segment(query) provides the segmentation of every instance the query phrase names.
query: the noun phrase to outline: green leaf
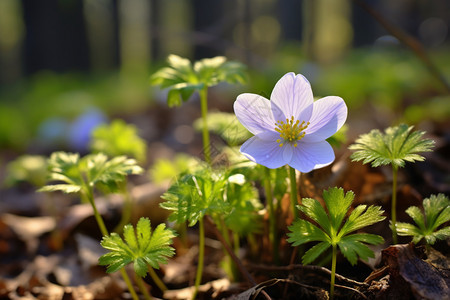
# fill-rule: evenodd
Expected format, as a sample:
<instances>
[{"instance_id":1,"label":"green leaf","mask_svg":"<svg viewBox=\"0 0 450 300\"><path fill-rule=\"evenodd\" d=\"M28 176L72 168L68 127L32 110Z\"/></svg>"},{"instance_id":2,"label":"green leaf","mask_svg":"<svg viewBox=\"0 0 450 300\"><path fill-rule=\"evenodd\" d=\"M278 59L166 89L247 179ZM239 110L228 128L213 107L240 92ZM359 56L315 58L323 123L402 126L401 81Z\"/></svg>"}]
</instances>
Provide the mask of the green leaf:
<instances>
[{"instance_id":1,"label":"green leaf","mask_svg":"<svg viewBox=\"0 0 450 300\"><path fill-rule=\"evenodd\" d=\"M418 161L422 161L426 158L416 153L433 151L434 141L427 139L423 139L424 131L412 131L413 126L409 127L404 124L394 127L390 127L385 130L384 134L376 129L367 134L362 135L357 139L355 144L349 146L349 150L356 150L351 156L353 161L361 161L365 164L370 162L373 167L390 164L394 167L403 167L406 161L411 162Z\"/></svg>"},{"instance_id":2,"label":"green leaf","mask_svg":"<svg viewBox=\"0 0 450 300\"><path fill-rule=\"evenodd\" d=\"M385 216L381 216L384 212L380 206L369 206L365 211L366 205L359 205L350 215L347 220L342 227L339 233L339 237L342 237L350 233L365 227L381 221L385 219Z\"/></svg>"},{"instance_id":3,"label":"green leaf","mask_svg":"<svg viewBox=\"0 0 450 300\"><path fill-rule=\"evenodd\" d=\"M417 226L407 223L397 223L397 230L400 236L412 236L413 238L412 243L418 244L423 238L427 244L433 245L437 239L444 240L450 236L450 226L447 226L438 230L440 226L450 221L450 200L443 194L438 194L437 196L433 195L423 200L424 213L416 206L409 207L406 211L411 218L413 219Z\"/></svg>"},{"instance_id":4,"label":"green leaf","mask_svg":"<svg viewBox=\"0 0 450 300\"><path fill-rule=\"evenodd\" d=\"M326 250L331 246L330 243L326 242L321 242L312 247L303 255L302 259L302 263L305 265L310 264Z\"/></svg>"},{"instance_id":5,"label":"green leaf","mask_svg":"<svg viewBox=\"0 0 450 300\"><path fill-rule=\"evenodd\" d=\"M339 248L341 252L347 259L352 265L356 265L358 256L363 260L367 260L368 257L374 257L374 252L365 245L357 240L354 240L351 235L350 236L346 236L341 239L338 243Z\"/></svg>"},{"instance_id":6,"label":"green leaf","mask_svg":"<svg viewBox=\"0 0 450 300\"><path fill-rule=\"evenodd\" d=\"M262 216L258 213L263 207L259 200L258 192L249 180L248 182L244 175L238 173L230 176L226 175L228 177L225 192L226 201L230 204L231 210L224 218L225 219L225 223L229 229L241 236L245 236L252 233L260 232L262 228Z\"/></svg>"},{"instance_id":7,"label":"green leaf","mask_svg":"<svg viewBox=\"0 0 450 300\"><path fill-rule=\"evenodd\" d=\"M194 68L189 60L173 54L168 57L167 62L170 67L164 67L153 74L150 79L151 84L159 85L163 88L169 88L168 99L168 103L169 107L182 105L182 101L187 101L193 93L207 87L214 86L221 82L238 83L245 83L245 77L244 66L236 62L228 62L225 57L221 56L203 59L194 63Z\"/></svg>"},{"instance_id":8,"label":"green leaf","mask_svg":"<svg viewBox=\"0 0 450 300\"><path fill-rule=\"evenodd\" d=\"M331 224L328 216L325 210L318 201L310 198L302 198L302 205L296 207L307 216L316 222L320 225L327 235L331 236Z\"/></svg>"},{"instance_id":9,"label":"green leaf","mask_svg":"<svg viewBox=\"0 0 450 300\"><path fill-rule=\"evenodd\" d=\"M88 188L92 188L97 185L102 184L106 186L112 191L117 187L118 183L123 181L127 175L134 174L138 174L142 172L142 168L139 167L134 159L129 159L124 156L115 157L109 160L105 154L101 153L88 155L80 159L78 154L62 152L55 152L50 157L48 161L49 171L49 180L54 181L59 181L59 183L48 185L38 191L62 191L66 193L81 193Z\"/></svg>"},{"instance_id":10,"label":"green leaf","mask_svg":"<svg viewBox=\"0 0 450 300\"><path fill-rule=\"evenodd\" d=\"M202 166L202 162L196 158L182 153L174 155L176 156L171 159L158 159L150 169L149 172L152 180L157 183L161 183L167 180L173 180L179 175L183 173L193 173L197 170Z\"/></svg>"},{"instance_id":11,"label":"green leaf","mask_svg":"<svg viewBox=\"0 0 450 300\"><path fill-rule=\"evenodd\" d=\"M293 246L297 246L308 242L315 241L321 241L330 243L330 237L323 231L319 228L313 224L307 221L302 219L297 219L299 220L294 221L292 225L287 228L292 232L287 233L288 237L288 242L293 244Z\"/></svg>"},{"instance_id":12,"label":"green leaf","mask_svg":"<svg viewBox=\"0 0 450 300\"><path fill-rule=\"evenodd\" d=\"M115 272L124 267L133 261L135 273L144 278L147 272L147 264L154 268L159 268L159 264L166 264L168 258L174 255L174 250L170 245L175 235L171 230L165 228L165 224L158 225L152 234L150 220L147 218L142 218L138 221L136 233L131 225L124 226L124 235L125 241L122 240L118 234L114 233L108 236L103 237L101 244L104 248L112 251L99 258L99 264L108 266L107 271L109 273Z\"/></svg>"},{"instance_id":13,"label":"green leaf","mask_svg":"<svg viewBox=\"0 0 450 300\"><path fill-rule=\"evenodd\" d=\"M354 197L354 193L350 191L344 195L344 190L341 188L332 188L323 192L323 197L327 207L331 223L331 227L336 229L340 228L341 224L353 201Z\"/></svg>"},{"instance_id":14,"label":"green leaf","mask_svg":"<svg viewBox=\"0 0 450 300\"><path fill-rule=\"evenodd\" d=\"M23 155L8 163L6 167L6 177L4 182L7 186L11 186L16 184L20 182L28 182L32 184L37 187L40 187L44 185L48 167L47 164L47 160L44 156L36 155Z\"/></svg>"},{"instance_id":15,"label":"green leaf","mask_svg":"<svg viewBox=\"0 0 450 300\"><path fill-rule=\"evenodd\" d=\"M90 144L90 147L94 153L102 152L111 157L124 155L135 159L141 162L145 162L146 150L146 144L144 140L137 135L137 128L133 125L127 124L122 120L116 119L108 125L100 125L92 132L92 136Z\"/></svg>"},{"instance_id":16,"label":"green leaf","mask_svg":"<svg viewBox=\"0 0 450 300\"><path fill-rule=\"evenodd\" d=\"M226 178L221 173L214 173L210 168L205 168L197 171L193 174L186 174L177 180L162 197L165 201L160 206L165 209L172 211L172 213L169 217L169 221L174 221L178 223L189 222L189 226L195 225L200 218L207 214L222 214L229 213L230 209L230 205L223 198L223 194L226 182Z\"/></svg>"},{"instance_id":17,"label":"green leaf","mask_svg":"<svg viewBox=\"0 0 450 300\"><path fill-rule=\"evenodd\" d=\"M341 228L342 223L350 208L354 198L353 192L347 192L345 195L343 188L331 188L323 192L323 198L328 210L328 214L322 207L318 201L308 198L302 200L302 205L297 207L308 217L317 223L319 227L304 219L296 219L290 227L289 225L288 242L296 246L313 241L321 242L305 253L302 259L304 264L312 262L322 253L331 246L336 247L337 244L340 250L345 257L353 264L357 263L358 255L362 260L373 256L373 252L363 243L372 244L379 244L384 242L383 238L377 235L361 233L353 234L349 234L366 226L371 225L384 219L383 212L380 207L372 206L360 205L354 209Z\"/></svg>"}]
</instances>

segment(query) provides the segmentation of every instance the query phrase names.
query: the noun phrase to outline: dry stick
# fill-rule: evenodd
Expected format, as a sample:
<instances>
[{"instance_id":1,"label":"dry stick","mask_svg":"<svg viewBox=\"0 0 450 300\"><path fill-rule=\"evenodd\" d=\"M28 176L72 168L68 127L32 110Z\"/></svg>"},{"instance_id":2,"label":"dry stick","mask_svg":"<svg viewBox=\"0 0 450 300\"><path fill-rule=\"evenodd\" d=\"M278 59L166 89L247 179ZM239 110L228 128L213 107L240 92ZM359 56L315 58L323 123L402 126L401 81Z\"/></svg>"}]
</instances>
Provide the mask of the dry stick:
<instances>
[{"instance_id":1,"label":"dry stick","mask_svg":"<svg viewBox=\"0 0 450 300\"><path fill-rule=\"evenodd\" d=\"M287 266L278 266L256 265L249 265L249 267L256 270L267 271L292 271L298 269L305 269L313 271L318 271L328 274L326 275L331 275L331 271L325 267L310 265L291 264ZM335 275L338 280L351 284L359 286L367 286L369 285L365 282L359 282L336 273Z\"/></svg>"},{"instance_id":2,"label":"dry stick","mask_svg":"<svg viewBox=\"0 0 450 300\"><path fill-rule=\"evenodd\" d=\"M400 28L396 26L391 23L379 13L366 3L361 0L352 0L355 2L367 12L391 34L395 37L401 42L413 51L413 52L425 65L433 76L441 82L445 88L447 93L450 93L450 86L443 75L431 60L420 42L415 38L404 31Z\"/></svg>"},{"instance_id":3,"label":"dry stick","mask_svg":"<svg viewBox=\"0 0 450 300\"><path fill-rule=\"evenodd\" d=\"M211 224L211 228L216 236L218 238L237 266L239 270L242 274L252 286L256 286L256 282L249 272L245 268L240 260L225 240L225 239L217 228L212 219L210 216L205 216L206 221ZM263 296L268 300L271 300L270 296L263 290L262 291Z\"/></svg>"}]
</instances>

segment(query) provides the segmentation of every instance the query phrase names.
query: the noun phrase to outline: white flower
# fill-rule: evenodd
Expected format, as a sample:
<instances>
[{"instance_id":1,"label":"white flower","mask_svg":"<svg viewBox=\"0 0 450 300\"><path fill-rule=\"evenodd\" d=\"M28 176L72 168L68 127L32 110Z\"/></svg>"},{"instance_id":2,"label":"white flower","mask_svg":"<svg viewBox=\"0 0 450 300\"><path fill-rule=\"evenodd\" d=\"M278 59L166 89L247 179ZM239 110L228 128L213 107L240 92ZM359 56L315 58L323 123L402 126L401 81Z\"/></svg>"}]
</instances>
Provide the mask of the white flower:
<instances>
[{"instance_id":1,"label":"white flower","mask_svg":"<svg viewBox=\"0 0 450 300\"><path fill-rule=\"evenodd\" d=\"M340 129L347 119L347 107L342 98L334 96L324 97L314 102L311 86L306 78L299 74L287 73L276 84L270 97L270 101L263 97L255 94L245 93L238 96L234 104L234 111L239 120L254 136L245 142L240 150L246 157L257 163L273 169L278 168L286 164L302 172L306 172L329 165L335 158L333 149L326 140Z\"/></svg>"}]
</instances>

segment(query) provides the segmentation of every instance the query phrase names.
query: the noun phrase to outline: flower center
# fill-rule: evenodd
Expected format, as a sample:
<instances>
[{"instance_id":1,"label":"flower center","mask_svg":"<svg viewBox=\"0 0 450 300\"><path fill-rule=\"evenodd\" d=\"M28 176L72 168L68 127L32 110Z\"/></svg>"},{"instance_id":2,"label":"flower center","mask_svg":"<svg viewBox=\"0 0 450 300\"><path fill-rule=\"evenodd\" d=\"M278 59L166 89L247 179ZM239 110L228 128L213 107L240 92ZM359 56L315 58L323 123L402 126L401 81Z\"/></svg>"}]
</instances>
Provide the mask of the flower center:
<instances>
[{"instance_id":1,"label":"flower center","mask_svg":"<svg viewBox=\"0 0 450 300\"><path fill-rule=\"evenodd\" d=\"M275 129L280 135L280 139L275 140L281 148L285 142L293 143L293 147L297 147L297 141L301 140L305 135L304 130L309 126L310 122L303 121L300 123L299 119L294 122L294 118L292 115L291 119L286 119L286 121L277 121L275 124Z\"/></svg>"}]
</instances>

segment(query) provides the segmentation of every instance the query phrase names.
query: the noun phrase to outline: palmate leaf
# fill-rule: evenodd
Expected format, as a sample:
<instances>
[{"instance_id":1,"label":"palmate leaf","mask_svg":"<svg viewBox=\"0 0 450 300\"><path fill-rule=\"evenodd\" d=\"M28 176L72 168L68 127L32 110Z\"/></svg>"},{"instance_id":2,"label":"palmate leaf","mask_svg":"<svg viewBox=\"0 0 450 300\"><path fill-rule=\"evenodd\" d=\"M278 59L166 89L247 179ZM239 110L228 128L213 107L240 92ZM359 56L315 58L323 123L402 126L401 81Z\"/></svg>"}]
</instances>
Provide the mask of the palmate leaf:
<instances>
[{"instance_id":1,"label":"palmate leaf","mask_svg":"<svg viewBox=\"0 0 450 300\"><path fill-rule=\"evenodd\" d=\"M58 181L63 183L58 184L50 185L45 186L38 190L40 192L46 192L61 191L65 193L76 193L80 192L83 187L84 182L82 176L78 167L79 161L79 154L68 153L64 152L53 152L48 160L48 173L49 171L48 179L51 181Z\"/></svg>"},{"instance_id":2,"label":"palmate leaf","mask_svg":"<svg viewBox=\"0 0 450 300\"><path fill-rule=\"evenodd\" d=\"M170 107L175 106L179 106L184 102L188 100L193 93L206 87L210 87L216 85L221 82L238 83L245 83L245 77L244 66L237 62L229 62L225 57L221 56L199 60L193 66L189 60L173 54L168 56L167 62L170 67L164 67L153 74L150 79L150 84L159 85L163 88L168 88L168 104Z\"/></svg>"},{"instance_id":3,"label":"palmate leaf","mask_svg":"<svg viewBox=\"0 0 450 300\"><path fill-rule=\"evenodd\" d=\"M101 244L104 248L112 251L99 258L99 265L108 266L107 271L109 273L115 272L124 267L129 263L133 262L135 273L142 277L146 276L147 270L147 264L154 268L159 268L159 264L166 264L168 259L175 254L174 250L171 246L172 240L175 236L174 232L166 228L164 224L158 225L152 234L151 225L149 218L141 218L136 225L136 230L130 225L124 226L124 237L125 241L116 233L103 237Z\"/></svg>"},{"instance_id":4,"label":"palmate leaf","mask_svg":"<svg viewBox=\"0 0 450 300\"><path fill-rule=\"evenodd\" d=\"M169 220L181 223L188 221L190 226L195 225L200 218L207 214L227 214L231 209L230 204L223 200L223 195L226 182L226 178L221 174L215 174L208 168L204 168L197 171L193 174L186 174L177 180L162 197L166 201L159 205L165 209L172 211Z\"/></svg>"},{"instance_id":5,"label":"palmate leaf","mask_svg":"<svg viewBox=\"0 0 450 300\"><path fill-rule=\"evenodd\" d=\"M88 187L92 188L98 184L102 184L107 187L110 191L114 192L118 183L124 180L127 175L134 174L138 174L142 172L142 168L139 167L134 159L130 159L124 156L115 157L109 160L105 154L101 153L88 155L80 159L78 154L62 152L55 152L50 157L48 161L49 171L49 180L59 182L54 184L50 184L38 190L42 192L61 191L67 193L76 193L83 192Z\"/></svg>"},{"instance_id":6,"label":"palmate leaf","mask_svg":"<svg viewBox=\"0 0 450 300\"><path fill-rule=\"evenodd\" d=\"M357 206L348 217L344 224L342 224L349 210L354 198L353 192L347 192L345 195L343 188L331 188L323 192L323 198L327 207L328 213L324 209L317 200L307 198L302 200L302 205L297 208L319 225L319 227L304 219L298 219L288 228L291 232L288 233L288 242L296 246L313 241L321 242L307 251L301 260L305 264L313 262L322 253L332 246L338 247L346 258L354 265L358 258L365 259L374 255L372 251L364 244L376 244L383 243L383 238L377 235L361 233L351 233L364 227L371 225L384 219L383 212L380 207L361 205Z\"/></svg>"},{"instance_id":7,"label":"palmate leaf","mask_svg":"<svg viewBox=\"0 0 450 300\"><path fill-rule=\"evenodd\" d=\"M423 200L424 213L416 206L409 207L406 211L408 215L412 218L416 225L408 223L397 223L397 230L399 235L404 236L412 236L413 238L412 242L418 244L423 238L427 244L432 245L436 242L437 239L443 240L450 237L450 226L447 226L438 230L440 226L450 221L450 200L443 194L433 195Z\"/></svg>"},{"instance_id":8,"label":"palmate leaf","mask_svg":"<svg viewBox=\"0 0 450 300\"><path fill-rule=\"evenodd\" d=\"M133 125L127 124L122 120L117 119L108 125L99 125L92 133L90 147L93 153L104 153L111 157L124 155L135 159L141 162L145 162L146 148L146 144L144 140L137 135L137 128Z\"/></svg>"},{"instance_id":9,"label":"palmate leaf","mask_svg":"<svg viewBox=\"0 0 450 300\"><path fill-rule=\"evenodd\" d=\"M410 162L419 161L423 161L425 158L417 153L431 151L434 144L433 140L423 138L425 132L421 131L412 131L413 127L409 127L404 124L394 127L390 127L385 130L384 134L377 130L373 130L369 133L361 135L354 144L349 146L349 150L356 150L351 156L353 161L363 161L364 164L369 163L374 167L390 164L395 167L403 167L406 161Z\"/></svg>"}]
</instances>

